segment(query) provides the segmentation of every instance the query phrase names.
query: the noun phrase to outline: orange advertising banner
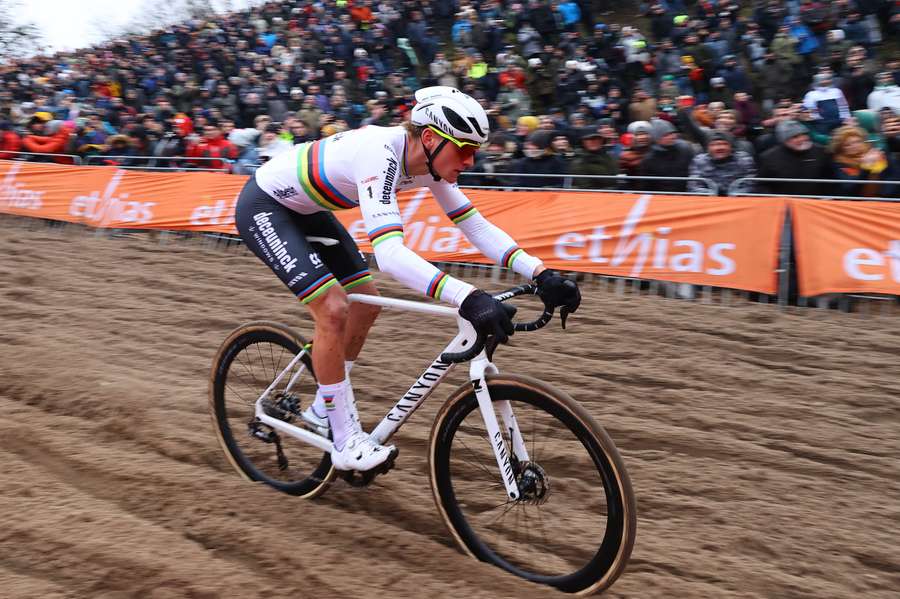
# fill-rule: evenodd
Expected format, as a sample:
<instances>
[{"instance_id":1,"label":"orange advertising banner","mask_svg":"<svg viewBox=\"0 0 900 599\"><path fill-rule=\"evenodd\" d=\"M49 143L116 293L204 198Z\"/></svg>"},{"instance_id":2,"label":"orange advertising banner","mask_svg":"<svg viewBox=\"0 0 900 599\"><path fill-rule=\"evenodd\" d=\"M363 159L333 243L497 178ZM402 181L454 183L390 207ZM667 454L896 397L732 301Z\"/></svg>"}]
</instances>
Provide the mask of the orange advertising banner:
<instances>
[{"instance_id":1,"label":"orange advertising banner","mask_svg":"<svg viewBox=\"0 0 900 599\"><path fill-rule=\"evenodd\" d=\"M900 202L822 201L796 199L791 202L799 291L802 296L814 296L826 293L864 292L900 295Z\"/></svg>"},{"instance_id":2,"label":"orange advertising banner","mask_svg":"<svg viewBox=\"0 0 900 599\"><path fill-rule=\"evenodd\" d=\"M466 195L485 217L512 236L519 246L554 268L629 277L673 281L774 293L779 239L787 201L779 198L722 198L578 192L507 192L491 190L466 190ZM153 228L234 233L234 205L247 178L219 173L165 173L124 170L113 167L84 167L0 161L0 212L82 223L97 227ZM488 263L443 213L426 188L400 193L400 207L404 228L404 243L428 260ZM365 251L372 252L358 209L335 213Z\"/></svg>"}]
</instances>

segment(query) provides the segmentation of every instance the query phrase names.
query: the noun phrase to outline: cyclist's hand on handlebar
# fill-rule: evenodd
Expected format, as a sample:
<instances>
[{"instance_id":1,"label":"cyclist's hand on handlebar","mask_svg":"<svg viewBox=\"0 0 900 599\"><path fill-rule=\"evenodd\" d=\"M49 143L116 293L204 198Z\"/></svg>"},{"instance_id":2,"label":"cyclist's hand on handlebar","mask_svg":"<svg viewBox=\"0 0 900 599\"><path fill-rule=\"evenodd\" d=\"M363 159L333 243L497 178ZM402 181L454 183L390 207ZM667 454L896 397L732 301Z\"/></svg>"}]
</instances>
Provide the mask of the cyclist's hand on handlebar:
<instances>
[{"instance_id":1,"label":"cyclist's hand on handlebar","mask_svg":"<svg viewBox=\"0 0 900 599\"><path fill-rule=\"evenodd\" d=\"M580 305L581 299L581 293L576 283L548 269L541 272L534 280L538 287L538 294L550 310L560 306L560 312L562 327L565 328L566 319L569 313L574 313Z\"/></svg>"},{"instance_id":2,"label":"cyclist's hand on handlebar","mask_svg":"<svg viewBox=\"0 0 900 599\"><path fill-rule=\"evenodd\" d=\"M465 298L460 307L459 313L462 317L471 322L476 331L488 336L493 335L498 343L504 343L508 342L508 337L514 333L512 318L516 312L516 308L501 302L482 290L476 290Z\"/></svg>"}]
</instances>

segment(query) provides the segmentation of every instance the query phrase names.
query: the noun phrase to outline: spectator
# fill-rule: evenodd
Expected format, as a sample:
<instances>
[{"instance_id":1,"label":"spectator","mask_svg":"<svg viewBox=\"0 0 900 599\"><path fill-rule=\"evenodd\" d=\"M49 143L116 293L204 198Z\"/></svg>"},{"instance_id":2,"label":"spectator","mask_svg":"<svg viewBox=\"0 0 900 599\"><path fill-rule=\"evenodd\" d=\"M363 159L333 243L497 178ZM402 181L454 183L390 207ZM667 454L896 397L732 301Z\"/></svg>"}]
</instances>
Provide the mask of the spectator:
<instances>
[{"instance_id":1,"label":"spectator","mask_svg":"<svg viewBox=\"0 0 900 599\"><path fill-rule=\"evenodd\" d=\"M554 152L551 145L552 132L544 131L536 131L529 135L524 144L523 150L524 156L516 162L513 169L516 173L561 175L567 173L566 163L558 156ZM564 181L562 177L532 177L517 177L516 186L521 187L562 187Z\"/></svg>"},{"instance_id":2,"label":"spectator","mask_svg":"<svg viewBox=\"0 0 900 599\"><path fill-rule=\"evenodd\" d=\"M637 88L633 95L633 101L629 104L628 109L629 118L633 121L648 121L656 116L657 110L657 101L653 98L642 88Z\"/></svg>"},{"instance_id":3,"label":"spectator","mask_svg":"<svg viewBox=\"0 0 900 599\"><path fill-rule=\"evenodd\" d=\"M16 153L20 151L22 145L20 136L14 131L11 123L7 121L0 121L0 160L6 160L15 159L20 156Z\"/></svg>"},{"instance_id":4,"label":"spectator","mask_svg":"<svg viewBox=\"0 0 900 599\"><path fill-rule=\"evenodd\" d=\"M270 123L259 136L257 144L257 152L259 156L260 162L265 162L286 151L289 151L293 146L292 142L280 138L281 126L275 123Z\"/></svg>"},{"instance_id":5,"label":"spectator","mask_svg":"<svg viewBox=\"0 0 900 599\"><path fill-rule=\"evenodd\" d=\"M663 120L653 120L652 125L652 135L654 144L641 163L639 174L644 176L680 178L688 178L690 165L695 153L691 144L683 140L679 139L678 132L672 124ZM686 180L655 180L649 179L641 182L641 188L650 191L668 191L683 192L687 189Z\"/></svg>"},{"instance_id":6,"label":"spectator","mask_svg":"<svg viewBox=\"0 0 900 599\"><path fill-rule=\"evenodd\" d=\"M618 160L607 152L607 139L599 129L590 128L582 132L580 139L582 151L573 162L571 173L575 175L606 175L619 175ZM616 180L604 179L574 178L574 187L588 189L606 189L616 187Z\"/></svg>"},{"instance_id":7,"label":"spectator","mask_svg":"<svg viewBox=\"0 0 900 599\"><path fill-rule=\"evenodd\" d=\"M491 186L505 186L510 185L509 177L498 176L502 174L512 172L516 165L513 157L516 149L516 143L506 138L503 134L493 133L489 138L486 146L483 152L479 152L475 165L467 173L475 173L474 177L460 174L460 185Z\"/></svg>"},{"instance_id":8,"label":"spectator","mask_svg":"<svg viewBox=\"0 0 900 599\"><path fill-rule=\"evenodd\" d=\"M692 160L689 171L689 176L711 180L714 184L713 192L721 196L730 195L729 191L732 184L739 179L756 177L756 169L754 161L751 155L741 150L736 150L734 138L727 132L716 130L711 133L708 139L705 153L696 155ZM693 180L688 182L687 190L691 192L704 192L709 188L702 182ZM752 192L752 185L742 187L743 192Z\"/></svg>"},{"instance_id":9,"label":"spectator","mask_svg":"<svg viewBox=\"0 0 900 599\"><path fill-rule=\"evenodd\" d=\"M886 71L882 71L877 76L874 90L868 95L867 102L867 107L871 110L878 112L884 108L888 108L893 111L895 115L900 115L900 88L890 72Z\"/></svg>"},{"instance_id":10,"label":"spectator","mask_svg":"<svg viewBox=\"0 0 900 599\"><path fill-rule=\"evenodd\" d=\"M849 106L842 91L833 85L832 75L828 72L816 74L813 81L813 88L804 96L803 106L810 111L817 130L823 133L829 133L851 117Z\"/></svg>"},{"instance_id":11,"label":"spectator","mask_svg":"<svg viewBox=\"0 0 900 599\"><path fill-rule=\"evenodd\" d=\"M631 176L639 175L642 162L650 151L653 142L652 135L653 128L650 122L646 121L637 121L632 123L628 127L627 132L629 139L625 145L627 146L620 155L619 164L620 171L626 175ZM637 182L637 188L642 188L641 184Z\"/></svg>"},{"instance_id":12,"label":"spectator","mask_svg":"<svg viewBox=\"0 0 900 599\"><path fill-rule=\"evenodd\" d=\"M860 127L844 126L834 131L829 148L832 155L834 178L850 182L880 180L885 180L888 166L887 159L883 152L871 146L866 140L866 133ZM848 183L839 185L839 195L858 197L879 197L884 190L882 185Z\"/></svg>"},{"instance_id":13,"label":"spectator","mask_svg":"<svg viewBox=\"0 0 900 599\"><path fill-rule=\"evenodd\" d=\"M101 164L120 166L134 166L137 162L131 157L138 156L132 141L127 135L117 134L107 138L107 144L101 155L105 157Z\"/></svg>"},{"instance_id":14,"label":"spectator","mask_svg":"<svg viewBox=\"0 0 900 599\"><path fill-rule=\"evenodd\" d=\"M778 145L767 150L759 157L759 178L788 179L829 179L831 175L830 162L823 148L813 144L808 131L800 122L793 120L784 120L775 127L775 135ZM786 195L822 195L828 192L830 185L823 183L795 182L760 182L757 188L759 192Z\"/></svg>"},{"instance_id":15,"label":"spectator","mask_svg":"<svg viewBox=\"0 0 900 599\"><path fill-rule=\"evenodd\" d=\"M71 159L59 156L50 156L42 157L41 154L65 154L69 147L69 143L72 131L70 125L66 124L61 121L49 121L47 113L37 112L29 122L28 132L22 139L22 151L36 154L28 159L43 162L55 162L65 164L71 164Z\"/></svg>"},{"instance_id":16,"label":"spectator","mask_svg":"<svg viewBox=\"0 0 900 599\"><path fill-rule=\"evenodd\" d=\"M203 126L203 138L188 147L187 156L192 159L187 162L195 168L210 169L230 169L230 162L238 158L237 148L229 141L222 137L222 133L217 124L210 123Z\"/></svg>"}]
</instances>

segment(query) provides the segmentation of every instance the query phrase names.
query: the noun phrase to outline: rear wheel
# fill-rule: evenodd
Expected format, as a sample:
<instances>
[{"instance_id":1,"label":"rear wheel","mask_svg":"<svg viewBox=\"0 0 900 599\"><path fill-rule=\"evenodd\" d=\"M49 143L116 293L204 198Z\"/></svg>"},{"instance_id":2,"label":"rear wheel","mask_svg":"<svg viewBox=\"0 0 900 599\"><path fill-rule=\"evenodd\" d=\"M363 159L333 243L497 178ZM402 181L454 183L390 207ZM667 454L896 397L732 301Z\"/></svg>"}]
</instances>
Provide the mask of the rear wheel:
<instances>
[{"instance_id":1,"label":"rear wheel","mask_svg":"<svg viewBox=\"0 0 900 599\"><path fill-rule=\"evenodd\" d=\"M214 362L210 380L209 406L219 441L233 467L248 480L263 482L288 494L311 498L323 493L334 476L329 454L315 447L278 432L259 421L255 415L255 402L307 344L302 337L284 325L268 322L251 322L233 331L221 346ZM314 400L317 387L310 356L307 352L285 375L264 401L263 408L269 415L301 427L300 412Z\"/></svg>"},{"instance_id":2,"label":"rear wheel","mask_svg":"<svg viewBox=\"0 0 900 599\"><path fill-rule=\"evenodd\" d=\"M623 572L633 547L636 525L636 507L629 479L614 443L590 415L569 396L528 377L501 375L486 377L492 402L509 401L524 440L528 459L510 452L513 468L522 497L518 500L508 499L472 386L462 386L443 406L436 419L430 441L430 467L432 489L438 508L452 534L467 553L519 576L569 592L582 593L605 589ZM507 449L512 449L508 431L503 431Z\"/></svg>"}]
</instances>

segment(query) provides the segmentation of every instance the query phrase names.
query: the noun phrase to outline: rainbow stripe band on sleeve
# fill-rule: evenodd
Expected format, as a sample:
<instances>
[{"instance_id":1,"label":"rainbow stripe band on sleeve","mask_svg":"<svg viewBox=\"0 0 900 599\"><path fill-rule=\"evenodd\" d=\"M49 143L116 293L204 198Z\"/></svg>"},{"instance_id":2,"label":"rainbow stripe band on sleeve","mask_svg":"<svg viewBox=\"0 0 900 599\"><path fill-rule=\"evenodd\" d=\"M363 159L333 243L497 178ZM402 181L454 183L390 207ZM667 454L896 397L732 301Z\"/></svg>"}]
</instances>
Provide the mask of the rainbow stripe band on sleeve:
<instances>
[{"instance_id":1,"label":"rainbow stripe band on sleeve","mask_svg":"<svg viewBox=\"0 0 900 599\"><path fill-rule=\"evenodd\" d=\"M502 266L507 268L511 268L516 258L524 252L523 250L518 247L519 246L514 245L505 252L502 257L500 262Z\"/></svg>"},{"instance_id":2,"label":"rainbow stripe band on sleeve","mask_svg":"<svg viewBox=\"0 0 900 599\"><path fill-rule=\"evenodd\" d=\"M331 273L325 275L313 283L297 296L301 303L306 304L316 299L326 292L326 290L337 283L337 281Z\"/></svg>"},{"instance_id":3,"label":"rainbow stripe band on sleeve","mask_svg":"<svg viewBox=\"0 0 900 599\"><path fill-rule=\"evenodd\" d=\"M429 297L440 300L440 295L446 283L449 278L447 274L442 272L438 272L431 281L428 286L426 293Z\"/></svg>"},{"instance_id":4,"label":"rainbow stripe band on sleeve","mask_svg":"<svg viewBox=\"0 0 900 599\"><path fill-rule=\"evenodd\" d=\"M402 242L403 234L403 228L401 223L384 225L368 232L368 236L373 247L377 247L377 245L388 239L399 237Z\"/></svg>"},{"instance_id":5,"label":"rainbow stripe band on sleeve","mask_svg":"<svg viewBox=\"0 0 900 599\"><path fill-rule=\"evenodd\" d=\"M340 284L346 291L362 284L373 280L373 278L368 270L362 270L355 274L340 280Z\"/></svg>"},{"instance_id":6,"label":"rainbow stripe band on sleeve","mask_svg":"<svg viewBox=\"0 0 900 599\"><path fill-rule=\"evenodd\" d=\"M326 176L323 161L326 140L323 139L303 146L299 151L297 170L297 176L307 196L320 206L332 211L353 208L359 204L339 192Z\"/></svg>"},{"instance_id":7,"label":"rainbow stripe band on sleeve","mask_svg":"<svg viewBox=\"0 0 900 599\"><path fill-rule=\"evenodd\" d=\"M454 224L459 224L477 213L477 209L469 202L463 206L447 213L448 216Z\"/></svg>"}]
</instances>

